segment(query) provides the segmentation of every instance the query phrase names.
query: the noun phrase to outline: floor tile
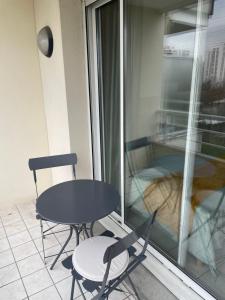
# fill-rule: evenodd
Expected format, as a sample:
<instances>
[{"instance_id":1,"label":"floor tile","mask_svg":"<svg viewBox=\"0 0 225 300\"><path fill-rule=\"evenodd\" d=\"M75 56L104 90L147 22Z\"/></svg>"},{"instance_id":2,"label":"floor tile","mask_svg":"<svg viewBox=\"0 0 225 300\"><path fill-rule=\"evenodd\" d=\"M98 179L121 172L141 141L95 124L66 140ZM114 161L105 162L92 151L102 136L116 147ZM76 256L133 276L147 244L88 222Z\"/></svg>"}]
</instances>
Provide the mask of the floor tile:
<instances>
[{"instance_id":1,"label":"floor tile","mask_svg":"<svg viewBox=\"0 0 225 300\"><path fill-rule=\"evenodd\" d=\"M4 226L8 226L15 223L19 221L22 221L21 217L18 211L16 210L13 211L2 217L2 222Z\"/></svg>"},{"instance_id":2,"label":"floor tile","mask_svg":"<svg viewBox=\"0 0 225 300\"><path fill-rule=\"evenodd\" d=\"M55 234L56 237L60 243L64 243L67 239L69 235L69 230L68 230L64 231L56 233ZM69 227L67 228L69 229Z\"/></svg>"},{"instance_id":3,"label":"floor tile","mask_svg":"<svg viewBox=\"0 0 225 300\"><path fill-rule=\"evenodd\" d=\"M36 219L36 214L32 215L34 216L25 216L25 219L23 215L24 221L28 229L36 226L39 225L40 221Z\"/></svg>"},{"instance_id":4,"label":"floor tile","mask_svg":"<svg viewBox=\"0 0 225 300\"><path fill-rule=\"evenodd\" d=\"M126 300L138 300L136 296L128 296L130 297L126 298Z\"/></svg>"},{"instance_id":5,"label":"floor tile","mask_svg":"<svg viewBox=\"0 0 225 300\"><path fill-rule=\"evenodd\" d=\"M37 225L29 228L28 229L30 233L30 234L34 240L35 240L41 237L41 232L40 221L37 222L39 223L35 224ZM50 228L49 227L49 226L47 222L43 221L42 223L43 225L43 229L44 231ZM47 232L49 233L52 231Z\"/></svg>"},{"instance_id":6,"label":"floor tile","mask_svg":"<svg viewBox=\"0 0 225 300\"><path fill-rule=\"evenodd\" d=\"M18 271L17 267L15 263L12 264L7 266L0 269L0 287L14 281L18 280L20 277L20 275Z\"/></svg>"},{"instance_id":7,"label":"floor tile","mask_svg":"<svg viewBox=\"0 0 225 300\"><path fill-rule=\"evenodd\" d=\"M67 245L65 249L65 251L74 251L76 246L76 240L74 236L73 236ZM66 238L63 242L62 240L60 241L59 241L61 245L64 245ZM68 236L65 237L67 238Z\"/></svg>"},{"instance_id":8,"label":"floor tile","mask_svg":"<svg viewBox=\"0 0 225 300\"><path fill-rule=\"evenodd\" d=\"M35 207L34 203L29 202L18 205L18 209L14 207L5 210L0 207L0 214L2 217L9 237L10 245L8 243L3 225L0 219L0 300L59 300L61 299L66 300L70 299L72 279L70 272L62 266L61 260L68 256L63 254L53 270L49 270L50 265L56 257L47 258L47 267L43 264L42 254L41 234L39 222L36 218ZM164 286L160 284L152 284L152 276L148 273L135 273L135 284L141 293L141 299L175 299L175 297L168 297L168 293ZM45 241L46 251L46 255L57 254L60 250L62 245L67 238L69 232L67 231L57 234L57 240L53 235L46 237ZM133 296L128 296L128 293L124 294L120 292L113 292L109 299L112 300L134 300ZM78 287L76 285L74 297L77 300L83 300L80 294ZM67 248L73 250L75 247L75 239L74 235ZM94 228L94 232L103 232L104 228L97 223ZM65 225L60 225L53 229L56 231L65 229ZM87 300L94 298L91 293L85 292ZM52 223L43 222L45 228L52 225ZM16 258L19 271L16 267L13 255L14 254ZM23 282L30 296L28 297L24 289ZM23 281L18 280L20 273ZM36 245L41 253L37 253ZM9 246L13 247L13 254L11 250ZM22 229L24 231L16 233ZM23 229L27 227L28 231ZM35 244L31 239L35 240Z\"/></svg>"},{"instance_id":9,"label":"floor tile","mask_svg":"<svg viewBox=\"0 0 225 300\"><path fill-rule=\"evenodd\" d=\"M55 287L53 286L50 287L28 298L31 300L61 300L61 299Z\"/></svg>"},{"instance_id":10,"label":"floor tile","mask_svg":"<svg viewBox=\"0 0 225 300\"><path fill-rule=\"evenodd\" d=\"M169 290L158 281L154 275L149 272L141 265L139 265L130 275L141 299L145 300L146 299L159 300L157 299L164 300L173 300L177 299Z\"/></svg>"},{"instance_id":11,"label":"floor tile","mask_svg":"<svg viewBox=\"0 0 225 300\"><path fill-rule=\"evenodd\" d=\"M134 294L134 292L131 286L128 286L128 285L124 280L119 286L120 289L124 291L125 294L130 295Z\"/></svg>"},{"instance_id":12,"label":"floor tile","mask_svg":"<svg viewBox=\"0 0 225 300\"><path fill-rule=\"evenodd\" d=\"M4 239L0 239L0 252L7 250L11 247L10 246L8 242L7 238L2 238Z\"/></svg>"},{"instance_id":13,"label":"floor tile","mask_svg":"<svg viewBox=\"0 0 225 300\"><path fill-rule=\"evenodd\" d=\"M55 237L53 236L55 235L50 235L46 237L45 237L44 241L44 245L45 249L52 248L54 246L59 246L59 244ZM42 243L42 239L40 238L36 239L34 241L39 251L42 251L43 249Z\"/></svg>"},{"instance_id":14,"label":"floor tile","mask_svg":"<svg viewBox=\"0 0 225 300\"><path fill-rule=\"evenodd\" d=\"M6 236L6 234L4 229L1 225L0 230L0 239L7 237Z\"/></svg>"},{"instance_id":15,"label":"floor tile","mask_svg":"<svg viewBox=\"0 0 225 300\"><path fill-rule=\"evenodd\" d=\"M55 229L53 230L58 231L69 229L69 226L64 224L58 224L55 228ZM49 225L50 226L53 224L51 222L47 222Z\"/></svg>"},{"instance_id":16,"label":"floor tile","mask_svg":"<svg viewBox=\"0 0 225 300\"><path fill-rule=\"evenodd\" d=\"M36 227L29 228L29 232L32 238L33 239L37 239L41 237L41 229L39 225L38 226L34 226Z\"/></svg>"},{"instance_id":17,"label":"floor tile","mask_svg":"<svg viewBox=\"0 0 225 300\"><path fill-rule=\"evenodd\" d=\"M55 234L56 237L60 244L63 245L66 241L69 235L69 230L65 230L67 231L60 232ZM76 246L76 236L74 231L73 234L70 240L65 249L65 251L74 250ZM80 235L80 240L82 240L82 235ZM64 229L68 229L68 225L67 227L64 227Z\"/></svg>"},{"instance_id":18,"label":"floor tile","mask_svg":"<svg viewBox=\"0 0 225 300\"><path fill-rule=\"evenodd\" d=\"M21 300L25 298L27 296L23 285L21 280L17 280L17 281L11 283L1 288L0 289L0 299L5 300Z\"/></svg>"},{"instance_id":19,"label":"floor tile","mask_svg":"<svg viewBox=\"0 0 225 300\"><path fill-rule=\"evenodd\" d=\"M32 274L27 276L22 279L24 283L26 290L29 296L38 292L52 285L53 283L46 269L42 269Z\"/></svg>"},{"instance_id":20,"label":"floor tile","mask_svg":"<svg viewBox=\"0 0 225 300\"><path fill-rule=\"evenodd\" d=\"M32 204L24 204L23 208L22 206L17 206L18 210L23 218L23 219L36 217L36 209L34 205Z\"/></svg>"},{"instance_id":21,"label":"floor tile","mask_svg":"<svg viewBox=\"0 0 225 300\"><path fill-rule=\"evenodd\" d=\"M29 242L23 244L12 249L16 262L17 261L21 260L34 254L38 252L37 249L34 244L33 241L29 241Z\"/></svg>"},{"instance_id":22,"label":"floor tile","mask_svg":"<svg viewBox=\"0 0 225 300\"><path fill-rule=\"evenodd\" d=\"M48 256L55 255L51 257L48 257L44 260L46 261L46 265L52 264L52 263L54 260L56 256L60 251L61 249L61 245L56 245L58 246L55 246L45 250L45 256ZM60 263L61 263L61 261L67 257L67 254L63 253L59 258L57 264ZM43 251L41 251L40 254L42 258L43 259L44 259L43 255Z\"/></svg>"},{"instance_id":23,"label":"floor tile","mask_svg":"<svg viewBox=\"0 0 225 300\"><path fill-rule=\"evenodd\" d=\"M24 224L22 220L17 220L17 221L10 223L12 224L6 225L5 224L5 229L7 236L11 236L15 234L19 233L26 230L26 226Z\"/></svg>"},{"instance_id":24,"label":"floor tile","mask_svg":"<svg viewBox=\"0 0 225 300\"><path fill-rule=\"evenodd\" d=\"M70 299L71 288L72 282L72 277L69 277L60 282L56 284L56 287L61 296L63 300L67 300ZM78 297L81 294L78 287L77 286L75 287L74 298Z\"/></svg>"},{"instance_id":25,"label":"floor tile","mask_svg":"<svg viewBox=\"0 0 225 300\"><path fill-rule=\"evenodd\" d=\"M8 265L14 263L14 259L11 249L10 249L8 250L7 250L3 252L0 253L0 268Z\"/></svg>"},{"instance_id":26,"label":"floor tile","mask_svg":"<svg viewBox=\"0 0 225 300\"><path fill-rule=\"evenodd\" d=\"M50 223L50 226L48 222L44 221L42 222L43 226L43 231L46 232L44 231L48 230L46 233L46 237L49 236L54 233L54 229L55 228L51 229L54 225L54 223ZM39 226L40 228L40 224L39 222Z\"/></svg>"},{"instance_id":27,"label":"floor tile","mask_svg":"<svg viewBox=\"0 0 225 300\"><path fill-rule=\"evenodd\" d=\"M90 300L94 297L91 293L87 292L88 293L85 293L86 300ZM83 296L81 295L77 297L76 296L75 300L83 300Z\"/></svg>"},{"instance_id":28,"label":"floor tile","mask_svg":"<svg viewBox=\"0 0 225 300\"><path fill-rule=\"evenodd\" d=\"M22 277L26 276L39 270L44 268L44 264L39 254L38 253L34 255L33 255L22 260L17 263L20 273Z\"/></svg>"},{"instance_id":29,"label":"floor tile","mask_svg":"<svg viewBox=\"0 0 225 300\"><path fill-rule=\"evenodd\" d=\"M110 294L109 299L112 300L121 300L126 299L129 295L130 294L126 294L122 292L116 291L114 291Z\"/></svg>"},{"instance_id":30,"label":"floor tile","mask_svg":"<svg viewBox=\"0 0 225 300\"><path fill-rule=\"evenodd\" d=\"M66 269L62 264L60 261L58 264L56 264L53 270L50 270L50 264L48 267L49 273L54 283L56 283L66 278L71 276L71 270Z\"/></svg>"},{"instance_id":31,"label":"floor tile","mask_svg":"<svg viewBox=\"0 0 225 300\"><path fill-rule=\"evenodd\" d=\"M2 219L3 218L14 213L18 213L18 211L16 207L17 206L11 205L13 206L4 205L6 206L1 205L0 211L0 215Z\"/></svg>"},{"instance_id":32,"label":"floor tile","mask_svg":"<svg viewBox=\"0 0 225 300\"><path fill-rule=\"evenodd\" d=\"M9 241L12 248L18 246L27 242L31 240L31 238L28 232L29 231L24 231L22 232L9 237Z\"/></svg>"},{"instance_id":33,"label":"floor tile","mask_svg":"<svg viewBox=\"0 0 225 300\"><path fill-rule=\"evenodd\" d=\"M21 203L17 204L17 208L18 210L21 214L22 215L26 214L30 212L32 212L36 210L35 205L33 202L23 202L25 203Z\"/></svg>"}]
</instances>

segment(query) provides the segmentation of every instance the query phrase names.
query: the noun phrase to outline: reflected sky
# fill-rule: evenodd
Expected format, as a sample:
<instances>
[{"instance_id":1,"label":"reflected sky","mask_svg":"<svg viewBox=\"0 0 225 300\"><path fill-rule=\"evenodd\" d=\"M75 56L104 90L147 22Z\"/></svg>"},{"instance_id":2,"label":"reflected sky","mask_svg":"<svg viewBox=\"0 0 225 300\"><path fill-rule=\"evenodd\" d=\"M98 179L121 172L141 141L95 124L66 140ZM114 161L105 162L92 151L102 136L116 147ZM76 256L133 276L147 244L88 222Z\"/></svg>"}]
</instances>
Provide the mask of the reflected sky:
<instances>
[{"instance_id":1,"label":"reflected sky","mask_svg":"<svg viewBox=\"0 0 225 300\"><path fill-rule=\"evenodd\" d=\"M209 16L207 30L207 43L208 47L212 47L212 46L225 43L225 0L216 0L214 3L213 15ZM164 45L168 48L180 50L183 49L190 51L190 57L194 56L193 55L194 48L195 30L189 30L191 31L186 31L174 34L169 35L165 35Z\"/></svg>"},{"instance_id":2,"label":"reflected sky","mask_svg":"<svg viewBox=\"0 0 225 300\"><path fill-rule=\"evenodd\" d=\"M216 0L214 3L214 8L213 15L209 17L208 23L207 36L207 40L208 44L211 44L224 43L225 41L225 1L223 0Z\"/></svg>"}]
</instances>

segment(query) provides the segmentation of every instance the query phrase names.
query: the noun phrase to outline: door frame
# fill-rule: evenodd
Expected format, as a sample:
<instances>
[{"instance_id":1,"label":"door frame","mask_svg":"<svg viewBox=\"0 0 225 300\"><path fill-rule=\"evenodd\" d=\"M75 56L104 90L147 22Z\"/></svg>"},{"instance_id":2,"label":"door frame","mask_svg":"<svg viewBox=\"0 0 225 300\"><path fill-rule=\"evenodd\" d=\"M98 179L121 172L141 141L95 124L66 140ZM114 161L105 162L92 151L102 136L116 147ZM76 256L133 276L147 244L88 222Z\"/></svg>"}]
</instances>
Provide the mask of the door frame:
<instances>
[{"instance_id":1,"label":"door frame","mask_svg":"<svg viewBox=\"0 0 225 300\"><path fill-rule=\"evenodd\" d=\"M100 127L99 104L98 81L97 52L96 33L95 10L99 7L113 0L84 0L83 5L83 18L84 38L85 48L87 52L86 69L89 74L86 76L91 112L92 134L93 158L93 169L94 179L102 180L101 167ZM192 299L201 300L199 299L215 300L215 298L199 285L168 259L151 245L148 245L147 258L144 263L147 269L155 275L174 295L180 299ZM111 229L116 235L123 236L132 231L124 222L124 149L123 143L124 139L124 56L124 40L123 36L124 32L124 19L123 8L124 0L119 0L120 4L120 101L121 105L120 109L121 133L121 164L120 169L121 175L121 215L115 212L109 216L101 220L101 222L105 227ZM136 246L137 248L144 244L144 240L140 239ZM88 56L92 62L92 67L88 67ZM92 18L91 26L87 22L87 18ZM198 0L199 6L204 0Z\"/></svg>"},{"instance_id":2,"label":"door frame","mask_svg":"<svg viewBox=\"0 0 225 300\"><path fill-rule=\"evenodd\" d=\"M100 129L99 95L98 80L99 80L98 71L97 48L96 15L96 9L111 1L112 0L101 0L93 3L90 10L86 11L88 19L92 21L87 25L89 51L89 58L93 63L91 67L89 67L90 87L90 92L93 97L90 97L91 107L92 130L93 140L93 154L94 174L94 178L98 180L102 180L101 152ZM123 46L121 43L123 43L123 17L123 12L121 8L123 5L123 0L118 0L120 4L120 69L120 124L122 124L120 131L120 151L122 155L120 159L120 174L121 182L120 180L121 202L121 214L114 212L110 215L122 226L124 225L124 150L123 146L124 134L124 121L123 84Z\"/></svg>"}]
</instances>

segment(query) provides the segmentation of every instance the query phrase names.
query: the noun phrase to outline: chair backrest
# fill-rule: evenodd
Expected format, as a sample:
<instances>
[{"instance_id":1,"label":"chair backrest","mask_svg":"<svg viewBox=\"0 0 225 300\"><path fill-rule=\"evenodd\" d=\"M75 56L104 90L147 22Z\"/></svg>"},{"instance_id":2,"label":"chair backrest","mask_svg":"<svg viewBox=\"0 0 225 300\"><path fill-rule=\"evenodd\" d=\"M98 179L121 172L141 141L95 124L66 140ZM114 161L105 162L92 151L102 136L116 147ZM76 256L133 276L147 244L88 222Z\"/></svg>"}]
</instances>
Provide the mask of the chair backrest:
<instances>
[{"instance_id":1,"label":"chair backrest","mask_svg":"<svg viewBox=\"0 0 225 300\"><path fill-rule=\"evenodd\" d=\"M141 160L142 162L144 157L147 164L150 158L151 151L149 151L151 146L151 149L153 145L152 143L152 139L150 136L146 136L135 140L130 141L125 143L125 153L127 160L128 167L130 175L130 176L134 176L134 175L138 170L140 167L138 162L141 154Z\"/></svg>"},{"instance_id":2,"label":"chair backrest","mask_svg":"<svg viewBox=\"0 0 225 300\"><path fill-rule=\"evenodd\" d=\"M151 145L152 142L151 137L143 137L141 138L127 142L125 145L125 148L127 152L141 148Z\"/></svg>"},{"instance_id":3,"label":"chair backrest","mask_svg":"<svg viewBox=\"0 0 225 300\"><path fill-rule=\"evenodd\" d=\"M106 249L103 260L104 263L106 263L122 253L122 252L126 250L136 242L143 236L145 237L145 243L141 253L142 256L145 252L149 241L150 233L150 228L154 222L156 217L157 211L158 210L155 210L151 217L150 217L140 226L137 229L115 243Z\"/></svg>"},{"instance_id":4,"label":"chair backrest","mask_svg":"<svg viewBox=\"0 0 225 300\"><path fill-rule=\"evenodd\" d=\"M50 156L34 158L29 159L29 160L28 164L31 171L33 171L33 174L36 187L36 192L37 190L37 184L36 186L37 180L36 171L42 169L52 168L56 167L67 166L71 165L72 167L74 178L76 178L75 167L75 166L77 163L77 155L74 153L69 153L71 154L66 154Z\"/></svg>"}]
</instances>

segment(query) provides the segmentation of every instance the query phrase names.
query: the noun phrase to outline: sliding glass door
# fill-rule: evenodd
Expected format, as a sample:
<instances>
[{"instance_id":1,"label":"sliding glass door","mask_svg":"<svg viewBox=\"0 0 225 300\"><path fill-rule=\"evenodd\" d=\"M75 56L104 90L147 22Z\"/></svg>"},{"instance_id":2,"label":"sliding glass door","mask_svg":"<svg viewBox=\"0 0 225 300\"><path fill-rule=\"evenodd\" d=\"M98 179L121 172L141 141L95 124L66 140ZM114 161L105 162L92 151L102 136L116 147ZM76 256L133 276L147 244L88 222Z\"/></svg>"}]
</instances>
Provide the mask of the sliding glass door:
<instances>
[{"instance_id":1,"label":"sliding glass door","mask_svg":"<svg viewBox=\"0 0 225 300\"><path fill-rule=\"evenodd\" d=\"M90 87L93 96L92 101L92 130L94 137L94 163L95 167L94 174L96 179L103 180L115 186L115 187L121 195L123 189L121 183L122 174L121 161L121 130L120 87L120 24L119 20L120 10L120 4L119 0L102 1L92 8L88 10L89 34L89 59L96 63L89 65L90 76L92 83ZM119 216L121 212L121 204L117 209Z\"/></svg>"},{"instance_id":2,"label":"sliding glass door","mask_svg":"<svg viewBox=\"0 0 225 300\"><path fill-rule=\"evenodd\" d=\"M102 175L105 181L115 186L119 192L121 188L120 185L121 178L120 171L120 121L120 49L119 45L120 41L119 36L119 0L113 0L96 9L96 27L97 49L98 71L99 108L100 118L100 133L101 155L101 163Z\"/></svg>"},{"instance_id":3,"label":"sliding glass door","mask_svg":"<svg viewBox=\"0 0 225 300\"><path fill-rule=\"evenodd\" d=\"M225 253L224 249L225 241L225 117L225 0L168 1L146 0L114 0L112 1L98 1L87 8L89 59L90 87L92 106L92 124L94 148L95 176L114 185L121 192L121 206L118 210L122 223L132 228L143 222L156 209L160 209L151 238L150 244L175 265L218 299L225 299Z\"/></svg>"},{"instance_id":4,"label":"sliding glass door","mask_svg":"<svg viewBox=\"0 0 225 300\"><path fill-rule=\"evenodd\" d=\"M125 0L126 49L125 64L126 68L125 83L125 121L126 165L125 173L126 181L125 218L129 226L135 226L137 222L146 217L156 209L160 207L157 224L153 232L152 241L161 249L177 261L178 257L180 224L182 200L182 179L184 175L186 141L187 137L188 117L192 80L196 31L197 3L177 9L169 7L168 1L160 4L156 1L147 3L143 1ZM190 23L183 25L178 18L183 14L183 23L191 16Z\"/></svg>"}]
</instances>

